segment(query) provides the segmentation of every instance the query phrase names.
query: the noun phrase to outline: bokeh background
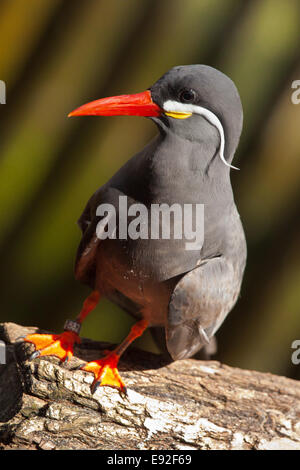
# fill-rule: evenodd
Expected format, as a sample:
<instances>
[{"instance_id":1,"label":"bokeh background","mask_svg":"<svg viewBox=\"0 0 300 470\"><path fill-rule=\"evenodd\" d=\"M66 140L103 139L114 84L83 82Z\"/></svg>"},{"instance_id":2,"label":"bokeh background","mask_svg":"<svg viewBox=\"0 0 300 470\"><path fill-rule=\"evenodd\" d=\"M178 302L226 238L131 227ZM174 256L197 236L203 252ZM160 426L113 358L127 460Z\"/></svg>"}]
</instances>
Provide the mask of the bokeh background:
<instances>
[{"instance_id":1,"label":"bokeh background","mask_svg":"<svg viewBox=\"0 0 300 470\"><path fill-rule=\"evenodd\" d=\"M300 78L300 0L0 0L0 79L7 83L7 105L0 105L0 246L1 272L0 321L13 321L57 331L61 330L65 319L76 316L89 289L73 280L73 265L80 234L76 221L90 195L155 134L155 126L147 119L131 117L67 119L67 114L81 104L105 96L143 91L173 65L203 63L219 68L234 80L241 94L245 116L243 133L235 162L242 170L232 172L232 183L248 240L248 262L240 300L218 333L219 351L216 358L235 366L272 372L298 378L300 367L291 363L291 343L300 336L300 107L291 103L292 81ZM104 300L84 324L83 336L118 342L126 335L132 319ZM154 349L150 334L138 341L141 348Z\"/></svg>"}]
</instances>

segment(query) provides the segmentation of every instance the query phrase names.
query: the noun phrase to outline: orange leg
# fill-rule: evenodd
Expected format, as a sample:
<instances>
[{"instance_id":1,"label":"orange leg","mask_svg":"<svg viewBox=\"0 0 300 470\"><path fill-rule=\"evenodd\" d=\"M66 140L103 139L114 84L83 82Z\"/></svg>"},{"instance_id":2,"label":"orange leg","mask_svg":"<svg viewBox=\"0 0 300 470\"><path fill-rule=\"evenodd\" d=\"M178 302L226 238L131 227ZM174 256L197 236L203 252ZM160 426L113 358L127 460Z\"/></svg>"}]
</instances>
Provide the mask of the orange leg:
<instances>
[{"instance_id":1,"label":"orange leg","mask_svg":"<svg viewBox=\"0 0 300 470\"><path fill-rule=\"evenodd\" d=\"M119 374L117 366L120 357L132 342L144 332L148 325L147 321L141 320L133 325L129 334L119 346L114 351L109 351L105 357L99 360L90 362L85 365L82 369L94 373L94 380L92 386L92 394L96 391L97 387L107 385L118 389L122 392L126 394L126 387Z\"/></svg>"},{"instance_id":2,"label":"orange leg","mask_svg":"<svg viewBox=\"0 0 300 470\"><path fill-rule=\"evenodd\" d=\"M27 335L24 339L24 341L32 343L36 346L36 351L31 355L30 359L33 359L39 356L53 355L66 362L73 357L74 343L80 343L79 334L82 322L87 316L96 306L100 299L100 295L98 291L93 291L84 302L81 310L75 321L67 320L65 324L65 331L60 334L37 334Z\"/></svg>"}]
</instances>

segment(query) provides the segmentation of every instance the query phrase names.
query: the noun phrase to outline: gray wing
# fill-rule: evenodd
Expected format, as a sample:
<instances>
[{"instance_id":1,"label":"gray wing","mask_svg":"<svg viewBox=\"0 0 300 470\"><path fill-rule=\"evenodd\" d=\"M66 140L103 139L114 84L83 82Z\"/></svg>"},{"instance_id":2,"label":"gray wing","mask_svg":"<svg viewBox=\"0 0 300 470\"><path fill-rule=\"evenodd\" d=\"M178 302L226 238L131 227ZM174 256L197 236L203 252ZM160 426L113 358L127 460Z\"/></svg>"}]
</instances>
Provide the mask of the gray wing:
<instances>
[{"instance_id":1,"label":"gray wing","mask_svg":"<svg viewBox=\"0 0 300 470\"><path fill-rule=\"evenodd\" d=\"M75 275L76 279L91 286L93 288L95 287L96 259L97 251L102 240L98 238L96 231L98 223L103 218L95 214L99 205L108 203L115 207L117 216L118 212L119 197L125 194L115 188L111 187L107 184L98 189L91 197L78 221L78 224L82 232L82 237L77 252L75 266ZM134 199L128 198L129 203L135 203Z\"/></svg>"},{"instance_id":2,"label":"gray wing","mask_svg":"<svg viewBox=\"0 0 300 470\"><path fill-rule=\"evenodd\" d=\"M203 261L199 266L182 277L174 289L170 299L166 329L166 342L168 351L174 360L186 358L193 356L204 346L209 344L214 334L236 302L240 289L241 277L230 262L222 257L218 257Z\"/></svg>"},{"instance_id":3,"label":"gray wing","mask_svg":"<svg viewBox=\"0 0 300 470\"><path fill-rule=\"evenodd\" d=\"M91 197L86 206L78 221L78 224L82 232L82 237L79 245L77 251L75 265L75 278L81 282L89 285L94 288L96 261L96 254L100 241L96 234L96 227L98 222L95 216L95 211L96 201L100 198L96 196L100 193L100 189Z\"/></svg>"},{"instance_id":4,"label":"gray wing","mask_svg":"<svg viewBox=\"0 0 300 470\"><path fill-rule=\"evenodd\" d=\"M113 203L116 198L113 190L105 185L100 188L92 195L78 221L78 224L82 232L82 237L77 252L75 264L75 278L80 281L89 285L94 288L96 265L96 256L99 245L101 241L97 236L96 231L97 225L101 218L101 217L96 216L97 207L102 203L109 202Z\"/></svg>"}]
</instances>

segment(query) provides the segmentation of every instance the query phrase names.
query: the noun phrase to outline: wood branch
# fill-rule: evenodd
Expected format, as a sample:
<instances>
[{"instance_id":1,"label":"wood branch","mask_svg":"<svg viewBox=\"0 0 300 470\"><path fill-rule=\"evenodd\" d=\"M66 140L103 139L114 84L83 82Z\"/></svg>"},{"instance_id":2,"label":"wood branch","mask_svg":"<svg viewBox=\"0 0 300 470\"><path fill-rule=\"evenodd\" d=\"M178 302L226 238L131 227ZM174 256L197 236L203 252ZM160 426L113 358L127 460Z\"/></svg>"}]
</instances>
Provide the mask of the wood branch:
<instances>
[{"instance_id":1,"label":"wood branch","mask_svg":"<svg viewBox=\"0 0 300 470\"><path fill-rule=\"evenodd\" d=\"M271 374L237 369L212 361L184 360L165 365L160 356L134 349L127 352L120 364L120 370L128 388L128 398L123 398L116 389L101 386L92 396L90 388L93 379L90 373L74 369L86 360L100 358L102 350L108 348L107 344L84 340L75 352L76 356L66 365L60 364L58 359L51 357L38 358L29 362L28 357L33 350L33 346L20 340L20 336L37 331L37 328L26 328L12 323L0 324L0 339L6 343L7 360L5 365L0 366L0 448L13 449L166 449L300 449L300 386L298 382Z\"/></svg>"}]
</instances>

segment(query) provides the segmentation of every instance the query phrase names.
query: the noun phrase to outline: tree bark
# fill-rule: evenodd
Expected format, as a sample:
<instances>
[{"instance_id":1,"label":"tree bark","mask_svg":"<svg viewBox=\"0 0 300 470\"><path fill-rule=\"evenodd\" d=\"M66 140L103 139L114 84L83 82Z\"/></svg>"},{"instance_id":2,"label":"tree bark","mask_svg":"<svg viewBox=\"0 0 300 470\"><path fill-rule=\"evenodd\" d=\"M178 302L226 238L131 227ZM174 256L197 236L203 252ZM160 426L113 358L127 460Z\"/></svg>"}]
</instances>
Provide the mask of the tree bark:
<instances>
[{"instance_id":1,"label":"tree bark","mask_svg":"<svg viewBox=\"0 0 300 470\"><path fill-rule=\"evenodd\" d=\"M107 349L110 345L83 339L81 344L76 347L75 355L67 365L60 364L56 357L42 357L29 362L28 357L35 347L22 341L19 337L37 331L37 328L27 328L12 323L0 324L0 339L6 343L6 364L0 367L0 449L159 449L300 449L300 385L296 381L267 373L237 369L213 361L183 360L166 365L160 356L132 349L125 354L120 363L120 372L128 388L128 397L121 396L118 391L109 387L101 387L92 395L90 389L93 378L92 374L74 369L88 360L100 358L102 349Z\"/></svg>"}]
</instances>

